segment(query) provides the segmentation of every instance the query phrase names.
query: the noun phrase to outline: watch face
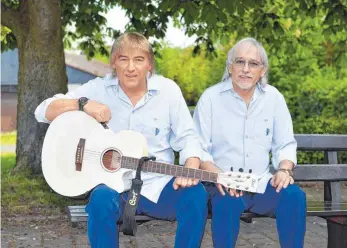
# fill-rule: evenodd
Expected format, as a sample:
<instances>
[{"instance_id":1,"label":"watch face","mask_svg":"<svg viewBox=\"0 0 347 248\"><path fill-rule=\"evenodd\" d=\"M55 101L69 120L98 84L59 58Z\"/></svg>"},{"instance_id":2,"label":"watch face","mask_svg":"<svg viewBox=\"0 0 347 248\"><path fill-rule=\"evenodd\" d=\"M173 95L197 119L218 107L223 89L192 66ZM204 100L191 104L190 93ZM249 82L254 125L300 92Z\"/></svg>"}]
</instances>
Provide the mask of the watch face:
<instances>
[{"instance_id":1,"label":"watch face","mask_svg":"<svg viewBox=\"0 0 347 248\"><path fill-rule=\"evenodd\" d=\"M80 104L85 104L88 100L89 99L85 97L81 97L79 100Z\"/></svg>"},{"instance_id":2,"label":"watch face","mask_svg":"<svg viewBox=\"0 0 347 248\"><path fill-rule=\"evenodd\" d=\"M78 99L79 109L79 110L83 111L84 104L85 106L88 101L88 98L86 97L82 97Z\"/></svg>"}]
</instances>

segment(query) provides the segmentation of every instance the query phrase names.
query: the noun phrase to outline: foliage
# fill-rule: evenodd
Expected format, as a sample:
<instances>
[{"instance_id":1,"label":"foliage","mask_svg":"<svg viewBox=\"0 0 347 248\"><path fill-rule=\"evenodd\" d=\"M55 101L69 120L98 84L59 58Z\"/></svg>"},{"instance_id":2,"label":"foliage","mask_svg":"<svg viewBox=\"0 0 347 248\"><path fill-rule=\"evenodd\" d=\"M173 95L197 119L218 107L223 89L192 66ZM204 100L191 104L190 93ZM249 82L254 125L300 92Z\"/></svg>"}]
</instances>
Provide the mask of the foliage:
<instances>
[{"instance_id":1,"label":"foliage","mask_svg":"<svg viewBox=\"0 0 347 248\"><path fill-rule=\"evenodd\" d=\"M335 68L327 67L314 74L309 75L301 82L300 77L292 75L289 80L285 76L279 83L283 85L285 83L290 86L290 90L281 92L285 95L293 120L294 130L295 133L318 134L347 134L347 84L346 76L341 79L337 77ZM313 153L310 155L299 153L299 161L305 163L312 162L323 163L324 159L323 153ZM347 152L339 152L339 159L340 163L347 163Z\"/></svg>"},{"instance_id":2,"label":"foliage","mask_svg":"<svg viewBox=\"0 0 347 248\"><path fill-rule=\"evenodd\" d=\"M253 36L263 43L270 57L270 82L284 92L294 117L296 132L344 132L346 124L339 113L345 110L343 101L345 92L343 86L337 86L331 91L323 87L325 83L333 82L340 85L346 80L347 42L347 2L343 0L335 1L320 0L314 1L304 0L238 0L234 1L222 0L135 0L119 1L101 0L97 1L77 0L65 0L53 2L50 6L45 1L48 10L38 9L31 13L28 6L40 3L38 1L5 0L1 2L2 12L1 49L5 50L24 43L28 28L24 24L32 24L35 17L44 12L58 14L61 18L64 35L63 40L66 48L74 41L79 41L79 47L89 58L97 54L108 55L108 50L104 42L105 35L114 38L121 33L106 26L106 18L102 15L111 8L118 6L125 10L130 22L125 29L143 33L147 37L164 38L170 16L177 26L184 27L188 36L197 35L195 47L184 51L172 49L162 49L162 57L157 60L159 72L177 81L182 88L188 104L195 104L200 95L205 88L219 81L223 70L227 50L242 37ZM36 99L46 99L53 92L64 88L60 85L56 87L57 82L53 80L48 82L47 78L62 82L64 68L61 56L49 57L49 62L58 67L53 70L40 70L41 74L35 74L35 81L28 77L30 71L41 68L47 68L47 59L28 60L33 63L25 62L22 57L20 81L21 88L34 82L40 85L29 94ZM34 124L34 119L26 118L32 122L27 123L19 122L19 145L23 144L24 126L37 136L29 138L31 147L39 147L45 130ZM30 55L36 54L40 55L40 48L34 47L35 42L19 51L22 55L30 51ZM17 160L27 164L28 152L20 149ZM41 41L44 37L35 37L35 34L46 35L33 29L29 29L34 41ZM29 102L27 91L22 89L19 94L23 102ZM42 19L37 27L54 26L49 21ZM29 113L19 106L18 114L21 120ZM63 54L62 46L55 41L56 52L52 55ZM304 89L305 95L301 95L302 84L309 85ZM325 68L332 68L325 78ZM317 80L321 80L321 85L315 85ZM47 87L46 91L42 91L42 86ZM158 43L154 42L154 46L158 49ZM189 56L193 52L196 57Z\"/></svg>"},{"instance_id":3,"label":"foliage","mask_svg":"<svg viewBox=\"0 0 347 248\"><path fill-rule=\"evenodd\" d=\"M300 49L290 55L298 59L292 59L291 69L298 68L289 72L287 64L282 64L273 62L282 60L281 55L270 55L270 83L279 89L285 97L293 119L294 129L294 133L315 134L347 134L347 70L327 65L322 67L319 63L319 57L314 57L313 53L317 52L316 47L306 48L305 53ZM218 58L208 58L202 53L195 56L185 56L192 51L192 47L184 49L165 47L159 51L161 58L157 59L157 69L160 74L173 79L180 85L188 105L195 105L202 92L209 86L218 82L221 78L225 64L226 50L222 47L216 51ZM324 163L324 152L299 152L298 157L299 163ZM339 152L339 162L347 163L347 153Z\"/></svg>"},{"instance_id":4,"label":"foliage","mask_svg":"<svg viewBox=\"0 0 347 248\"><path fill-rule=\"evenodd\" d=\"M203 53L192 56L193 47L185 49L165 47L158 51L160 57L156 59L156 64L158 73L164 75L164 76L174 80L181 88L188 105L195 105L203 91L208 87L220 81L221 77L220 76L224 69L224 60L223 56L219 56L216 58L207 59Z\"/></svg>"},{"instance_id":5,"label":"foliage","mask_svg":"<svg viewBox=\"0 0 347 248\"><path fill-rule=\"evenodd\" d=\"M1 195L2 199L1 203L2 211L7 216L15 214L26 214L38 212L41 214L48 214L46 215L58 214L64 211L66 205L85 204L85 201L72 200L54 193L51 190L45 181L42 175L32 175L28 167L17 173L11 173L15 165L16 157L14 153L8 153L6 154L1 154Z\"/></svg>"},{"instance_id":6,"label":"foliage","mask_svg":"<svg viewBox=\"0 0 347 248\"><path fill-rule=\"evenodd\" d=\"M238 38L246 36L254 36L265 43L270 44L273 51L281 50L281 47L285 40L287 46L293 51L297 42L307 45L318 44L325 40L325 48L332 52L331 59L339 64L345 55L338 53L346 48L347 6L347 1L336 1L332 2L324 0L312 1L290 0L262 0L256 1L252 0L240 1L216 0L212 1L206 0L141 0L114 1L104 0L97 1L71 0L63 0L61 16L65 32L64 41L65 46L69 47L73 41L80 40L80 49L84 51L87 56L92 57L98 52L104 55L108 55L108 51L105 46L103 38L107 36L114 38L118 36L120 32L106 26L106 20L103 14L115 6L119 6L125 10L130 22L127 26L126 30L134 30L142 33L147 37L164 38L170 16L175 19L175 25L185 27L187 36L197 35L196 44L194 51L198 51L204 46L206 51L214 52L216 40L227 45L231 35L236 33ZM6 32L4 42L2 38L2 50L15 46L15 38L12 33ZM19 9L22 1L16 0L3 0L2 4L5 9ZM314 32L316 28L320 29L320 33ZM293 42L287 42L289 38Z\"/></svg>"}]
</instances>

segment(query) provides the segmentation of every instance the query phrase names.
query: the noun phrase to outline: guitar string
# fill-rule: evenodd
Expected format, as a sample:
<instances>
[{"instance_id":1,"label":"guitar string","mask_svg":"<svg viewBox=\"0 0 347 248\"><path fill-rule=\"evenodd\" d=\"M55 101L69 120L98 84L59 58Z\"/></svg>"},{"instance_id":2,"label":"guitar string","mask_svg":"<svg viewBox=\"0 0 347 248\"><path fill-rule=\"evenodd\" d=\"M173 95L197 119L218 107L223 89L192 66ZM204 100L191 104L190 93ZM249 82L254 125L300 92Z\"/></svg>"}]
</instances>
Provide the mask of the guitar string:
<instances>
[{"instance_id":1,"label":"guitar string","mask_svg":"<svg viewBox=\"0 0 347 248\"><path fill-rule=\"evenodd\" d=\"M85 158L89 159L91 158L96 160L94 161L100 161L101 159L101 153L99 152L92 151L92 153L90 153L90 150L85 150ZM163 163L161 163L166 165L159 165L162 166L177 166L179 168L185 168L178 165L172 165ZM112 162L112 158L105 158L107 159L103 159L103 161L108 162ZM200 170L195 170L188 168L187 169L192 171L189 172L193 173L197 173L195 172ZM210 176L215 173L212 172L209 172L209 174L205 176ZM137 160L139 159L133 158L129 158L132 159ZM204 173L207 173L205 170ZM207 180L210 181L212 180ZM136 167L135 165L134 167Z\"/></svg>"},{"instance_id":2,"label":"guitar string","mask_svg":"<svg viewBox=\"0 0 347 248\"><path fill-rule=\"evenodd\" d=\"M157 173L164 174L159 172L172 172L172 168L170 168L171 165L167 164L168 167L164 168L162 168L166 166L166 164L165 165L161 165L161 169L160 167L155 169L153 167L157 165L149 165L149 167L144 167L144 170L147 170L148 173L150 169L154 170L153 173ZM100 154L99 155L91 154L85 154L84 159L87 163L88 162L100 163L101 159ZM210 180L209 176L214 173L212 172L204 172L208 174L205 174L201 173L201 177L199 178L198 177L195 179L199 179L205 181L213 182L215 181ZM181 174L184 170L184 169L188 169L188 177L190 178L194 178L193 176L189 176L190 173L191 175L193 171L189 171L190 169L191 168L187 168L176 165L173 165L181 168ZM112 162L112 159L104 159L103 162ZM138 165L135 165L130 167L133 167L128 169L136 170L137 166ZM177 176L174 172L173 175Z\"/></svg>"},{"instance_id":3,"label":"guitar string","mask_svg":"<svg viewBox=\"0 0 347 248\"><path fill-rule=\"evenodd\" d=\"M92 155L92 156L88 156L88 159L92 158L94 154L95 157L93 158L96 158L97 161L100 161L100 157L101 153L99 152L89 150L85 150L85 154ZM109 158L105 159L104 160L104 161L109 162L113 161L112 160L112 158L108 159ZM181 166L175 165L173 166L177 166L179 167ZM136 159L135 157L134 159Z\"/></svg>"},{"instance_id":4,"label":"guitar string","mask_svg":"<svg viewBox=\"0 0 347 248\"><path fill-rule=\"evenodd\" d=\"M325 206L321 205L324 203L328 203L330 207L338 206L342 206L346 205L347 207L347 202L345 203L338 203L326 201L322 202L310 202L310 206L320 208ZM100 157L101 153L95 154L88 154L88 152L86 153L84 157L87 161L88 162L100 162ZM103 160L109 162L113 160L111 159L107 160ZM211 181L209 180L204 180L204 178L199 179L205 181ZM136 166L135 165L133 170L136 170Z\"/></svg>"},{"instance_id":5,"label":"guitar string","mask_svg":"<svg viewBox=\"0 0 347 248\"><path fill-rule=\"evenodd\" d=\"M92 159L93 162L100 162L102 153L96 151L88 150L90 149L86 149L84 150L85 156L85 158L89 160ZM202 174L201 177L195 177L195 174L197 170L191 171L189 167L188 170L188 174L190 178L196 178L204 181L213 182L217 181L217 179L213 180L210 178L212 174L215 174L212 172L208 172L208 174L203 174L204 172L200 173ZM112 163L112 154L111 156L110 154L111 158L106 158L102 160L103 162ZM152 164L152 168L144 168L147 169L147 172L149 171L148 169L154 169ZM135 167L130 169L136 170L137 166L133 166ZM170 170L173 168L165 168L165 173L167 169ZM185 168L177 165L174 165L181 168ZM159 174L160 173L162 168L159 168ZM177 175L177 170L176 173L173 173L176 177ZM183 170L181 170L181 175L182 177ZM158 172L157 168L154 173L157 172ZM194 174L194 176L192 175L189 174Z\"/></svg>"}]
</instances>

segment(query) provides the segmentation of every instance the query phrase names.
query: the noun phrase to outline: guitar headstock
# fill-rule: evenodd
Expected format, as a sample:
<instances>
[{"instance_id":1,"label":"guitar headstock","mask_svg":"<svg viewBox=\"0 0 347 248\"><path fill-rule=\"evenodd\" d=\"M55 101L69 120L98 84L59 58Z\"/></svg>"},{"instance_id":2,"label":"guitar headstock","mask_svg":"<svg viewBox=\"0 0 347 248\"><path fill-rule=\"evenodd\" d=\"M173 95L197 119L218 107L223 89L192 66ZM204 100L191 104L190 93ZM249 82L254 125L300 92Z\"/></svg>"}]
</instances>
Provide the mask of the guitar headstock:
<instances>
[{"instance_id":1,"label":"guitar headstock","mask_svg":"<svg viewBox=\"0 0 347 248\"><path fill-rule=\"evenodd\" d=\"M244 191L253 192L257 192L257 188L259 179L259 176L249 173L237 172L229 171L231 172L227 172L219 173L218 175L217 182L227 188L230 188Z\"/></svg>"}]
</instances>

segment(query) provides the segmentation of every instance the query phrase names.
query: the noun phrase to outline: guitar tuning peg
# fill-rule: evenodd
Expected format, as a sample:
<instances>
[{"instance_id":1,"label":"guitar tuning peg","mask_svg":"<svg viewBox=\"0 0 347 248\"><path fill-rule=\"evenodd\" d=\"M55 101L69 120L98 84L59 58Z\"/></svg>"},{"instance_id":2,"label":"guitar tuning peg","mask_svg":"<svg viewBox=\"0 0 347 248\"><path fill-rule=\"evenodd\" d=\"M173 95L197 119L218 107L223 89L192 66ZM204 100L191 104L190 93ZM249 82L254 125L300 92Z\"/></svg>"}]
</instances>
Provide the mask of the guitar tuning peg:
<instances>
[{"instance_id":1,"label":"guitar tuning peg","mask_svg":"<svg viewBox=\"0 0 347 248\"><path fill-rule=\"evenodd\" d=\"M249 173L252 173L252 169L249 169Z\"/></svg>"},{"instance_id":2,"label":"guitar tuning peg","mask_svg":"<svg viewBox=\"0 0 347 248\"><path fill-rule=\"evenodd\" d=\"M243 172L243 168L241 168L240 167L239 172Z\"/></svg>"},{"instance_id":3,"label":"guitar tuning peg","mask_svg":"<svg viewBox=\"0 0 347 248\"><path fill-rule=\"evenodd\" d=\"M233 167L232 168L231 166L230 171L233 171Z\"/></svg>"}]
</instances>

